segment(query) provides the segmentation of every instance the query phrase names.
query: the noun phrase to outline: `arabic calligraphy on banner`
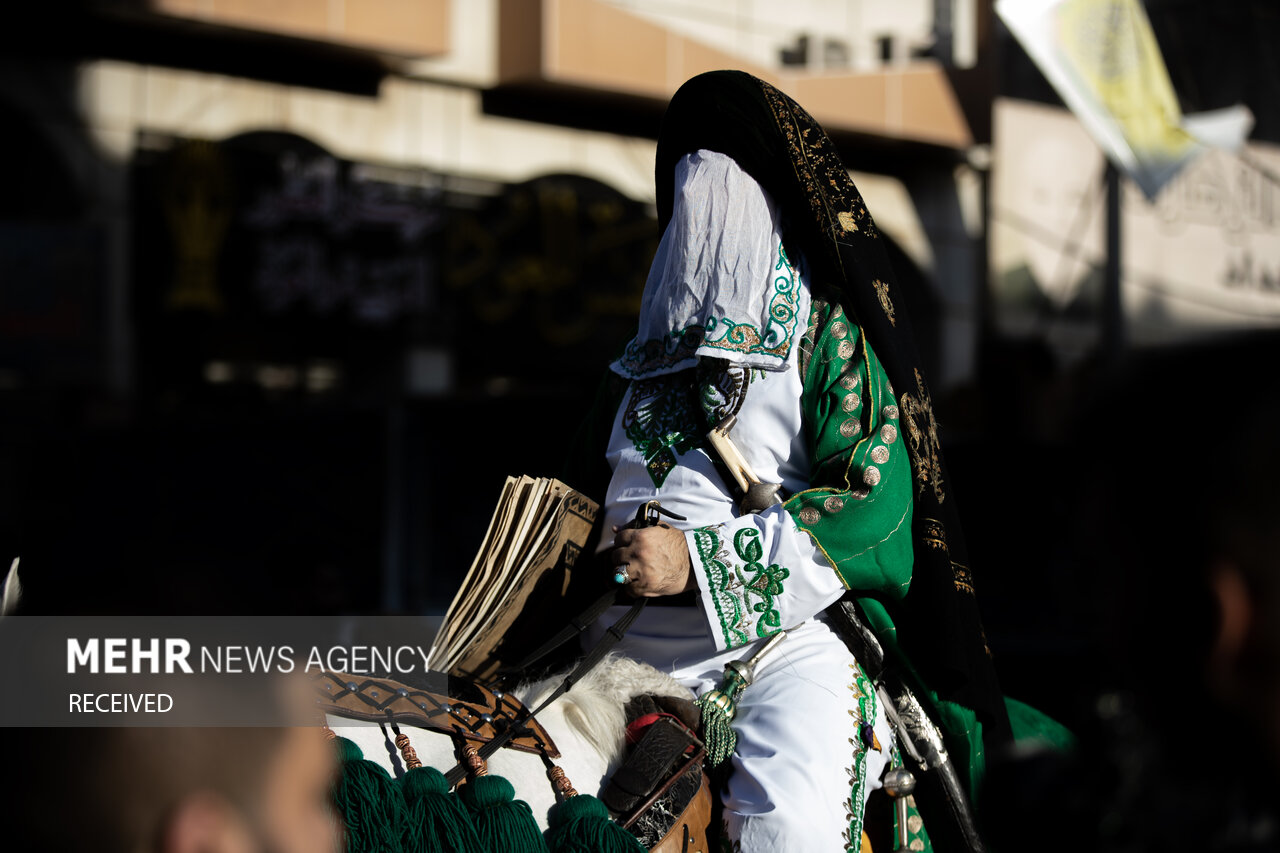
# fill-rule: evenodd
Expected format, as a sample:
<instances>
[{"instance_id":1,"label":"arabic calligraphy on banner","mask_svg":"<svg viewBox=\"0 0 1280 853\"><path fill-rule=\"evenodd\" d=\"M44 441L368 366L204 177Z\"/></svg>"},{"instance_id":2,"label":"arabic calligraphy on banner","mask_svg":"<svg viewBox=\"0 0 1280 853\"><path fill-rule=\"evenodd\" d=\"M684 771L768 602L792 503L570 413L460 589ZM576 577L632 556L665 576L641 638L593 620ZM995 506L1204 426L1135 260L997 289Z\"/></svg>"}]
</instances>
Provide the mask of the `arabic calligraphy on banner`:
<instances>
[{"instance_id":1,"label":"arabic calligraphy on banner","mask_svg":"<svg viewBox=\"0 0 1280 853\"><path fill-rule=\"evenodd\" d=\"M427 169L346 161L296 135L259 131L216 142L146 135L134 163L136 312L145 370L190 376L215 366L217 377L255 371L263 363L287 369L316 358L364 364L367 378L398 373L409 349L444 354L465 373L517 377L553 366L567 375L593 375L631 331L657 236L651 210L599 181L576 175L543 175L517 185L438 173ZM508 348L474 347L475 336L520 343L522 358L512 360Z\"/></svg>"}]
</instances>

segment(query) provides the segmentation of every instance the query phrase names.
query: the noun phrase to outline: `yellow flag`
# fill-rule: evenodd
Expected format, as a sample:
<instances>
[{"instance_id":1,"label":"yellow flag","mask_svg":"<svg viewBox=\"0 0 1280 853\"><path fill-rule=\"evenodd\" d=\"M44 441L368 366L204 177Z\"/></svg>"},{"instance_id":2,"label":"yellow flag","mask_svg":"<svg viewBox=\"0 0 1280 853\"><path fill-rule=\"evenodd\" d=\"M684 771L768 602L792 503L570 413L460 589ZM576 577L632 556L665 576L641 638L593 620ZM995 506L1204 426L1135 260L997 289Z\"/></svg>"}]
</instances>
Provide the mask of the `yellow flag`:
<instances>
[{"instance_id":1,"label":"yellow flag","mask_svg":"<svg viewBox=\"0 0 1280 853\"><path fill-rule=\"evenodd\" d=\"M1120 127L1120 131L1138 159L1171 162L1180 161L1196 147L1196 142L1180 126L1182 117L1175 94L1145 11L1137 0L1066 0L1056 11L1060 48L1069 67L1092 92L1100 104Z\"/></svg>"},{"instance_id":2,"label":"yellow flag","mask_svg":"<svg viewBox=\"0 0 1280 853\"><path fill-rule=\"evenodd\" d=\"M1107 156L1152 198L1180 168L1204 150L1205 143L1224 148L1238 147L1247 135L1253 119L1243 106L1194 116L1183 116L1146 14L1139 0L997 0L996 11L1016 38Z\"/></svg>"}]
</instances>

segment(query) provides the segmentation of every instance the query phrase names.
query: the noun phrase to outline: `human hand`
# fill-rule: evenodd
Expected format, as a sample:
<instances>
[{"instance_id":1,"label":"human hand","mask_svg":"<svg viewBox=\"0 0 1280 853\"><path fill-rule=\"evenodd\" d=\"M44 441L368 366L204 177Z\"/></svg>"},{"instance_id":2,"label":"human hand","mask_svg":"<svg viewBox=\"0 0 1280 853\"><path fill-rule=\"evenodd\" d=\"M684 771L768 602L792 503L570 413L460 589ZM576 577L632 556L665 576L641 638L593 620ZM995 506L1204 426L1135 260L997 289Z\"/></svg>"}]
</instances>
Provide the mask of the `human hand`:
<instances>
[{"instance_id":1,"label":"human hand","mask_svg":"<svg viewBox=\"0 0 1280 853\"><path fill-rule=\"evenodd\" d=\"M615 534L614 547L611 557L614 566L626 565L629 581L624 587L633 597L656 597L677 594L694 588L696 584L693 577L692 564L684 533L664 523L643 528L612 528Z\"/></svg>"}]
</instances>

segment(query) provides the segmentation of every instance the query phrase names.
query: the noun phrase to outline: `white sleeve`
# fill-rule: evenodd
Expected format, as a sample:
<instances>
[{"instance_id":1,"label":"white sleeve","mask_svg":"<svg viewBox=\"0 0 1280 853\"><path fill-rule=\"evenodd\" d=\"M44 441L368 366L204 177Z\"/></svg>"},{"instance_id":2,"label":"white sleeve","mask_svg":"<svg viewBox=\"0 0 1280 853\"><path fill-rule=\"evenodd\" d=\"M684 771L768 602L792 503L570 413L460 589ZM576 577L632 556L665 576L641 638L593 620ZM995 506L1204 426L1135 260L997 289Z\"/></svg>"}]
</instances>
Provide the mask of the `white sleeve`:
<instances>
[{"instance_id":1,"label":"white sleeve","mask_svg":"<svg viewBox=\"0 0 1280 853\"><path fill-rule=\"evenodd\" d=\"M795 627L835 602L846 591L837 573L829 565L811 538L797 527L790 514L778 505L756 515L746 515L728 522L690 530L685 533L699 590L699 598L718 650L722 651L741 646L785 628Z\"/></svg>"}]
</instances>

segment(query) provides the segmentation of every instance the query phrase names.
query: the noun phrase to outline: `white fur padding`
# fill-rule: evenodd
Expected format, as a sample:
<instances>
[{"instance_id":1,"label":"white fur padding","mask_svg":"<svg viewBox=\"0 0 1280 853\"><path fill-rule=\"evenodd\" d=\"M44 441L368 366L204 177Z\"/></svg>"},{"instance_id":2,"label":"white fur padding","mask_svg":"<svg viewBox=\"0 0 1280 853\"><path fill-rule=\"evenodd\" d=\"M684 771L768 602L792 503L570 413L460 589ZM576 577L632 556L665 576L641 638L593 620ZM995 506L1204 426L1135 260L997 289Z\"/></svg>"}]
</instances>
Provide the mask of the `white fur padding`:
<instances>
[{"instance_id":1,"label":"white fur padding","mask_svg":"<svg viewBox=\"0 0 1280 853\"><path fill-rule=\"evenodd\" d=\"M647 694L687 699L695 698L692 692L670 676L649 665L611 653L554 703L564 721L593 746L613 771L623 758L626 721L624 707L632 697ZM518 687L513 693L528 707L535 708L563 681L567 673L559 673L543 680Z\"/></svg>"}]
</instances>

